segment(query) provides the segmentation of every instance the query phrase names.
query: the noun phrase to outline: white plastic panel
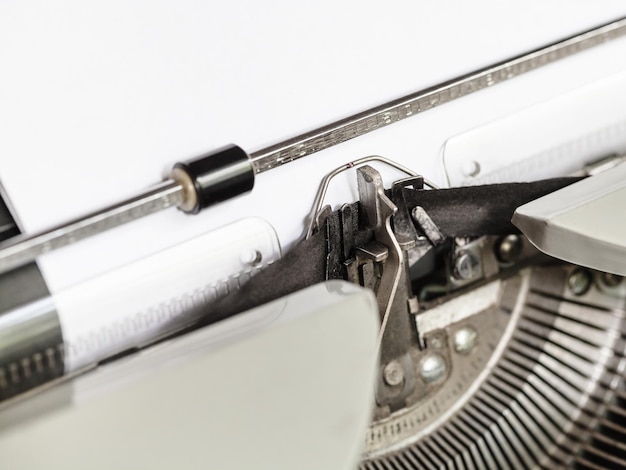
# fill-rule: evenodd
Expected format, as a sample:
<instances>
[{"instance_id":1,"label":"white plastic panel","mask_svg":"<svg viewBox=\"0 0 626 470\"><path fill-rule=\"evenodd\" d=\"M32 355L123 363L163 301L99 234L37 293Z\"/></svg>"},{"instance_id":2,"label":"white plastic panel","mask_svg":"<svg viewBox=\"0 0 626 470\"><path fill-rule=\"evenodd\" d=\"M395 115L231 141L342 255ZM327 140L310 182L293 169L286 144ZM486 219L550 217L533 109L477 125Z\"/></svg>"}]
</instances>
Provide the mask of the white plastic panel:
<instances>
[{"instance_id":1,"label":"white plastic panel","mask_svg":"<svg viewBox=\"0 0 626 470\"><path fill-rule=\"evenodd\" d=\"M221 323L178 339L120 364L111 364L76 381L104 387L106 393L94 393L70 406L50 411L34 421L13 422L11 427L0 434L0 452L3 469L102 469L123 468L164 470L184 469L353 470L361 451L372 408L379 322L375 297L371 292L344 282L332 281L313 287ZM120 385L119 378L135 377L132 381ZM128 371L135 369L142 371L141 377ZM32 400L46 400L45 393ZM26 401L19 406L34 406ZM250 330L250 321L258 327ZM20 414L15 407L13 417Z\"/></svg>"},{"instance_id":2,"label":"white plastic panel","mask_svg":"<svg viewBox=\"0 0 626 470\"><path fill-rule=\"evenodd\" d=\"M211 314L207 307L210 302L245 283L255 272L280 258L280 248L274 229L262 219L244 219L92 279L56 293L53 298L62 328L65 348L65 369L69 373L133 347L137 347L191 323L201 315Z\"/></svg>"},{"instance_id":3,"label":"white plastic panel","mask_svg":"<svg viewBox=\"0 0 626 470\"><path fill-rule=\"evenodd\" d=\"M620 73L538 105L533 106L451 138L446 142L443 153L444 166L449 184L453 186L529 181L567 175L579 170L586 164L600 157L626 151L626 73Z\"/></svg>"}]
</instances>

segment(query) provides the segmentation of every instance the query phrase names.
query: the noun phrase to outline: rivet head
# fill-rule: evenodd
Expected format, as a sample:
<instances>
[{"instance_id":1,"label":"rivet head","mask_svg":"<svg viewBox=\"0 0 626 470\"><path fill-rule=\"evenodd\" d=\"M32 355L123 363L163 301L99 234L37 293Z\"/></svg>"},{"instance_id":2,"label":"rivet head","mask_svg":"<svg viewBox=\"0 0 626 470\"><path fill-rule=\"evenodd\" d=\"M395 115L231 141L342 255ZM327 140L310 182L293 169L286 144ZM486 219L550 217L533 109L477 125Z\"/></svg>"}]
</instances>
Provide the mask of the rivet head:
<instances>
[{"instance_id":1,"label":"rivet head","mask_svg":"<svg viewBox=\"0 0 626 470\"><path fill-rule=\"evenodd\" d=\"M391 360L383 369L383 378L386 384L390 386L397 386L401 384L404 380L404 372L402 367L400 363L396 360Z\"/></svg>"},{"instance_id":2,"label":"rivet head","mask_svg":"<svg viewBox=\"0 0 626 470\"><path fill-rule=\"evenodd\" d=\"M241 253L240 258L241 263L249 266L254 267L258 266L261 262L263 258L262 254L260 251L252 249L253 250L248 250Z\"/></svg>"},{"instance_id":3,"label":"rivet head","mask_svg":"<svg viewBox=\"0 0 626 470\"><path fill-rule=\"evenodd\" d=\"M456 352L462 355L467 355L471 353L475 348L477 344L478 340L478 334L477 330L470 326L465 326L456 331L454 335L454 348Z\"/></svg>"},{"instance_id":4,"label":"rivet head","mask_svg":"<svg viewBox=\"0 0 626 470\"><path fill-rule=\"evenodd\" d=\"M470 160L463 163L461 170L464 176L469 177L477 177L481 170L480 164L474 160Z\"/></svg>"},{"instance_id":5,"label":"rivet head","mask_svg":"<svg viewBox=\"0 0 626 470\"><path fill-rule=\"evenodd\" d=\"M447 372L447 367L444 358L440 354L432 353L425 356L422 360L420 366L420 374L423 380L428 384L433 383L443 378Z\"/></svg>"}]
</instances>

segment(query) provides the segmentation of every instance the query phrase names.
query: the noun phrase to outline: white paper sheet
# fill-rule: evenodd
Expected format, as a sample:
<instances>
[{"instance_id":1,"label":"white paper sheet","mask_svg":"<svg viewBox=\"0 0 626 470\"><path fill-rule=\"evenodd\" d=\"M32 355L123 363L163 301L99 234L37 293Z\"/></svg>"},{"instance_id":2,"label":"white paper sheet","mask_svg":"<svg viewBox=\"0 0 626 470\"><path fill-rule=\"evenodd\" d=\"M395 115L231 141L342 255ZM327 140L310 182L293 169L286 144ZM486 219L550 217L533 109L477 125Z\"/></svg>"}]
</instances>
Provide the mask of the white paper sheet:
<instances>
[{"instance_id":1,"label":"white paper sheet","mask_svg":"<svg viewBox=\"0 0 626 470\"><path fill-rule=\"evenodd\" d=\"M166 167L174 162L233 141L251 151L350 114L562 38L626 14L626 5L616 0L600 4L583 1L505 2L486 0L474 2L441 1L341 2L232 1L219 3L184 0L86 2L33 0L29 2L4 2L0 9L0 178L26 232L36 231L115 201L157 181ZM438 158L446 138L625 68L626 41L619 40L561 62L268 173L259 176L254 192L191 219L173 209L41 258L40 265L53 292L245 216L258 215L271 222L287 248L302 232L303 223L322 175L344 162L373 153L385 155L443 184ZM329 203L344 202L355 198L354 175L339 177Z\"/></svg>"}]
</instances>

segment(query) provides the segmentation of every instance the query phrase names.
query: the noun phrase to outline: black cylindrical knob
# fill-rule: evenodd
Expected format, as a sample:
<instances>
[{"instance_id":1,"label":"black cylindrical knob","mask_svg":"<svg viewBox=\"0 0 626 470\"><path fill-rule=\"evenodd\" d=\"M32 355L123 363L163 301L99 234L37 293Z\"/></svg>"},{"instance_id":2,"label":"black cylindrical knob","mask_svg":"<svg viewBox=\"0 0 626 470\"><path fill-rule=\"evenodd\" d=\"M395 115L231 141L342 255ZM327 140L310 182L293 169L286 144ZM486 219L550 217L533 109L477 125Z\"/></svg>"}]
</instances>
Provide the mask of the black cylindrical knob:
<instances>
[{"instance_id":1,"label":"black cylindrical knob","mask_svg":"<svg viewBox=\"0 0 626 470\"><path fill-rule=\"evenodd\" d=\"M181 184L192 183L196 194L191 198L191 202L180 207L185 211L191 213L197 213L209 206L249 191L253 188L255 172L251 160L245 151L239 147L232 144L187 161L178 163L174 166L174 173L183 172L183 177L176 178Z\"/></svg>"}]
</instances>

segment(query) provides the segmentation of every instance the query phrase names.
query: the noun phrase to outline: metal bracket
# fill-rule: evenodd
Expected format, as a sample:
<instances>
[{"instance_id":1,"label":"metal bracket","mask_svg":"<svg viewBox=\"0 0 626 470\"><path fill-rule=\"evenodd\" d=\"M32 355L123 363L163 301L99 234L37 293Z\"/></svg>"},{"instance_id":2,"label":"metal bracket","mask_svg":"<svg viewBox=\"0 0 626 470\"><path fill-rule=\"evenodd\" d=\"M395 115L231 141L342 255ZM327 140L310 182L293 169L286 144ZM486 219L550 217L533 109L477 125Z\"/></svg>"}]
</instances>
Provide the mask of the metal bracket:
<instances>
[{"instance_id":1,"label":"metal bracket","mask_svg":"<svg viewBox=\"0 0 626 470\"><path fill-rule=\"evenodd\" d=\"M409 351L413 330L411 326L411 314L417 313L418 305L409 285L407 251L416 244L413 238L395 234L392 228L392 217L397 213L398 209L385 193L381 175L371 166L364 166L356 171L360 201L360 219L365 229L372 229L373 241L355 248L355 256L347 265L348 276L352 281L373 289L376 293L381 319L381 328L379 336L380 354L380 371L376 395L377 403L381 406L389 405L393 409L403 404L405 398L415 390L417 380L416 367Z\"/></svg>"}]
</instances>

